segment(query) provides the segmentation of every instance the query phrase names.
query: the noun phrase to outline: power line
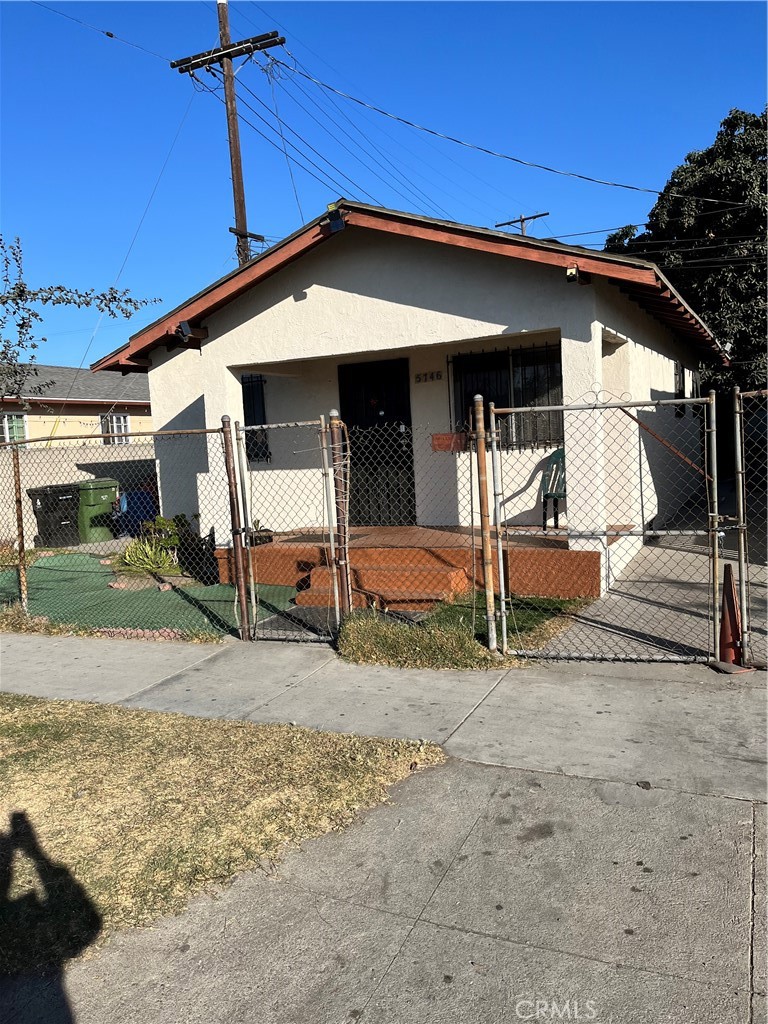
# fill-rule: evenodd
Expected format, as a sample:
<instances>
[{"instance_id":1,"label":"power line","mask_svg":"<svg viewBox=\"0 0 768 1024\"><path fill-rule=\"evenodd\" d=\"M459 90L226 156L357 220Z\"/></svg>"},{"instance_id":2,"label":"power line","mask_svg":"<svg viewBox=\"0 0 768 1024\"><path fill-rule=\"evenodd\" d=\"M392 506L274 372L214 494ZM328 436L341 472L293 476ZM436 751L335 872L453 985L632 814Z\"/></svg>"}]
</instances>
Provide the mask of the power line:
<instances>
[{"instance_id":1,"label":"power line","mask_svg":"<svg viewBox=\"0 0 768 1024\"><path fill-rule=\"evenodd\" d=\"M365 162L340 140L336 138L336 142L357 161L389 188L396 192L399 196L409 202L416 201L419 205L425 201L434 210L450 219L450 214L432 200L420 190L423 200L419 195L406 181L406 186L411 194L409 198L398 186L385 178ZM341 132L351 143L372 160L388 174L393 177L392 171L388 171L384 165L368 152L341 126L336 122L330 114L319 105L309 93L301 89L306 96L331 123L336 133ZM286 95L316 123L323 131L327 131L324 125L288 90L284 88ZM262 68L269 77L269 66ZM279 78L278 84L283 85Z\"/></svg>"},{"instance_id":2,"label":"power line","mask_svg":"<svg viewBox=\"0 0 768 1024\"><path fill-rule=\"evenodd\" d=\"M336 192L338 185L326 176L325 179L318 176L295 157L289 154L289 159L317 181L325 188L329 188L332 192ZM270 145L283 155L283 152L280 145L276 143L238 111L238 118ZM200 88L216 97L220 102L224 103L224 99L217 90L210 87L199 79L195 74L191 72L190 76ZM306 157L323 175L323 170ZM244 100L243 104L252 109ZM252 111L263 120L256 111ZM274 131L274 127L265 123Z\"/></svg>"},{"instance_id":3,"label":"power line","mask_svg":"<svg viewBox=\"0 0 768 1024\"><path fill-rule=\"evenodd\" d=\"M443 178L447 178L444 170L426 162L423 157L389 132L385 131L374 119L365 116L365 120L406 152L438 174ZM472 175L474 180L492 190L505 199L512 202L516 205L527 205L518 198L513 196L479 174L473 168ZM432 149L439 154L442 160L447 159L466 174L468 170L463 164L433 142L431 138L427 137L422 141ZM446 179L451 181L479 202L485 202L488 207L492 205L478 195L467 190L465 184L454 179ZM311 77L305 65L290 51L284 46L286 54ZM329 93L328 97L336 108L350 123L355 124L342 109ZM443 186L437 185L443 193L462 202L467 201L446 190ZM435 183L422 173L411 168L411 170L434 187ZM474 209L482 214L475 205Z\"/></svg>"},{"instance_id":4,"label":"power line","mask_svg":"<svg viewBox=\"0 0 768 1024\"><path fill-rule=\"evenodd\" d=\"M573 237L578 237L587 235L612 233L621 230L626 227L631 226L635 228L644 227L648 225L650 221L645 222L630 222L620 225L604 229L596 229L565 234L557 234L558 239ZM682 215L666 218L666 223L677 222L683 220L694 219L697 221L704 217L729 214L730 210L711 210L696 213L692 218L687 215Z\"/></svg>"},{"instance_id":5,"label":"power line","mask_svg":"<svg viewBox=\"0 0 768 1024\"><path fill-rule=\"evenodd\" d=\"M715 250L730 249L745 247L750 251L741 255L748 255L755 251L750 245L750 241L755 241L762 236L750 236L740 241L736 240L727 242L687 246L683 244L667 243L661 244L655 249L647 250L644 244L626 250L626 255L642 257L647 255L653 257L657 255L696 252L711 252ZM601 252L606 251L597 246L577 246L592 251Z\"/></svg>"},{"instance_id":6,"label":"power line","mask_svg":"<svg viewBox=\"0 0 768 1024\"><path fill-rule=\"evenodd\" d=\"M167 58L149 49L131 41L121 37L110 31L102 29L66 13L48 6L38 0L32 0L33 4L49 12L71 21L83 27L87 28L104 36L132 47L168 63L168 58Z\"/></svg>"},{"instance_id":7,"label":"power line","mask_svg":"<svg viewBox=\"0 0 768 1024\"><path fill-rule=\"evenodd\" d=\"M383 205L380 201L329 160L289 125L285 121L281 121L283 126L330 167L348 181L354 188L367 197L376 205ZM280 132L275 128L252 106L240 96L241 102L272 131L280 136ZM239 81L240 86L254 98L270 115L274 116L268 105L243 82ZM307 160L319 170L323 170L316 164L292 142L285 140L289 146L301 154L303 158ZM218 80L218 75L215 69L208 69L213 76ZM342 194L345 190L345 186L337 182L333 183L342 190ZM330 181L334 180L331 176L327 175Z\"/></svg>"},{"instance_id":8,"label":"power line","mask_svg":"<svg viewBox=\"0 0 768 1024\"><path fill-rule=\"evenodd\" d=\"M351 95L324 82L308 73L297 68L292 69L282 61L275 60L288 70L312 81L317 85L344 98L390 119L430 135L453 143L462 147L476 151L523 166L596 184L656 195L662 195L661 190L602 179L576 172L556 168L507 154L442 133L399 116ZM724 203L729 207L745 207L746 203L684 195L669 192L668 195L678 198L696 199L701 202Z\"/></svg>"},{"instance_id":9,"label":"power line","mask_svg":"<svg viewBox=\"0 0 768 1024\"><path fill-rule=\"evenodd\" d=\"M282 122L280 118L274 82L270 77L270 85L274 108L275 116L278 123L284 154L293 192L297 206L301 223L305 223L305 218L303 212L293 172L293 168L288 155L286 143L282 128ZM243 62L242 68L248 62Z\"/></svg>"},{"instance_id":10,"label":"power line","mask_svg":"<svg viewBox=\"0 0 768 1024\"><path fill-rule=\"evenodd\" d=\"M113 283L112 288L116 287L122 275L159 186L183 127L186 121L195 98L194 92L186 107L170 146L130 242L127 250ZM64 405L71 395L75 383L100 328L105 312L102 311L71 382L67 394L60 407L58 417L63 413Z\"/></svg>"},{"instance_id":11,"label":"power line","mask_svg":"<svg viewBox=\"0 0 768 1024\"><path fill-rule=\"evenodd\" d=\"M416 158L422 166L426 166L440 175L440 178L450 181L478 201L490 207L490 203L468 190L463 183L447 177L444 170L426 162L419 154L389 133L383 130L379 124L376 128L407 153ZM256 2L250 4L262 15L292 37L310 53L341 78L346 79L345 75L286 26L273 17ZM345 119L390 165L399 177L404 178L395 164L360 128L331 96L327 96L334 107ZM473 171L473 179L519 206L526 204ZM466 204L466 199L451 192L442 185L435 182L414 167L411 171L434 188L437 187L444 195ZM414 188L421 193L430 205L434 205L450 220L455 220L450 213L439 206L417 186L411 181L404 179L405 186ZM466 173L466 168L449 154L442 152L430 139L425 139L426 143L440 154L441 158L449 160ZM240 9L234 12L255 28L260 27ZM309 74L308 69L294 54L284 47L289 57ZM476 206L467 204L482 216L486 215ZM293 82L307 97L311 98L308 93L299 86L298 82ZM369 124L375 125L373 120L366 118ZM280 82L286 92L285 85Z\"/></svg>"}]
</instances>

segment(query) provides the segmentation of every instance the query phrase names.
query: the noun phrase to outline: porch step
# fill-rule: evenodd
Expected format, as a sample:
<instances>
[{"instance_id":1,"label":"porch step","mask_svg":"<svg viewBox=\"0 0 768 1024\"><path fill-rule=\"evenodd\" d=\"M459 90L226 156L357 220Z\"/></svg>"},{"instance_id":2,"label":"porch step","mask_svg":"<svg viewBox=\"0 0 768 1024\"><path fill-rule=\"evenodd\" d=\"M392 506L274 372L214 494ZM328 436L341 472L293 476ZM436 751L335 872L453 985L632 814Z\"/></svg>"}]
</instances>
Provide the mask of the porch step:
<instances>
[{"instance_id":1,"label":"porch step","mask_svg":"<svg viewBox=\"0 0 768 1024\"><path fill-rule=\"evenodd\" d=\"M407 568L411 569L450 568L453 564L452 559L446 559L443 552L427 548L383 546L379 547L351 547L349 552L350 562L354 569L396 569ZM461 548L457 551L461 554Z\"/></svg>"},{"instance_id":2,"label":"porch step","mask_svg":"<svg viewBox=\"0 0 768 1024\"><path fill-rule=\"evenodd\" d=\"M402 563L399 567L359 569L353 564L353 585L364 591L375 593L388 601L412 600L425 601L440 601L464 591L468 588L467 576L464 570L451 567L412 568Z\"/></svg>"},{"instance_id":3,"label":"porch step","mask_svg":"<svg viewBox=\"0 0 768 1024\"><path fill-rule=\"evenodd\" d=\"M351 570L354 607L378 606L402 610L418 610L463 593L470 587L467 574L463 569L436 563L428 568L408 566L401 561L397 566L362 568L357 566L356 552L350 552L353 556ZM306 606L325 606L332 598L332 577L330 568L318 565L310 573L308 588L299 592L296 597L296 604Z\"/></svg>"},{"instance_id":4,"label":"porch step","mask_svg":"<svg viewBox=\"0 0 768 1024\"><path fill-rule=\"evenodd\" d=\"M315 587L297 592L295 599L295 604L302 607L333 608L334 598L332 587ZM353 591L352 596L352 608L361 609L371 606L371 602L368 595Z\"/></svg>"}]
</instances>

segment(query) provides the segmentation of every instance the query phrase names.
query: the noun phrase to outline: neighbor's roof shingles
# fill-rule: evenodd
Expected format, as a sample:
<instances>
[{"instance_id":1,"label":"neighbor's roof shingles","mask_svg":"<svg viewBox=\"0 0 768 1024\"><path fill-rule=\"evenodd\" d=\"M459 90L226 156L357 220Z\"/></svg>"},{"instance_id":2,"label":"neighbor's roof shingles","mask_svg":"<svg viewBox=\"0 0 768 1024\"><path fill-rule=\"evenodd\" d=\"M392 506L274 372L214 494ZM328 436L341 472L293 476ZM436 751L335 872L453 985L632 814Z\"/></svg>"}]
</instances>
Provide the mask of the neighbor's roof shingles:
<instances>
[{"instance_id":1,"label":"neighbor's roof shingles","mask_svg":"<svg viewBox=\"0 0 768 1024\"><path fill-rule=\"evenodd\" d=\"M95 375L86 368L56 366L36 363L37 374L29 378L30 385L54 382L39 395L31 396L25 391L22 396L33 401L61 403L67 401L72 403L85 402L102 402L106 404L130 404L134 403L149 404L150 399L147 377L140 375L132 375L126 378L119 379L106 375Z\"/></svg>"}]
</instances>

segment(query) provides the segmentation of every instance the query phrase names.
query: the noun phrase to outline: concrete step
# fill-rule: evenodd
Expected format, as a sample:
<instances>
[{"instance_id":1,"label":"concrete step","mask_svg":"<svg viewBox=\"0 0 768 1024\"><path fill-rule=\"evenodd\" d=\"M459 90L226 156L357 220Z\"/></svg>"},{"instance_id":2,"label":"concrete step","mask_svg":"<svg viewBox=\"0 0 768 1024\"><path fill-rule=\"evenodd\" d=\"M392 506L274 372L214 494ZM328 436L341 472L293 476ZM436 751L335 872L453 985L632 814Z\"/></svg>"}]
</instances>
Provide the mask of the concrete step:
<instances>
[{"instance_id":1,"label":"concrete step","mask_svg":"<svg viewBox=\"0 0 768 1024\"><path fill-rule=\"evenodd\" d=\"M379 594L385 601L396 600L440 601L469 589L467 575L462 569L447 567L416 568L402 564L396 567L359 569L353 565L353 585L364 591Z\"/></svg>"},{"instance_id":2,"label":"concrete step","mask_svg":"<svg viewBox=\"0 0 768 1024\"><path fill-rule=\"evenodd\" d=\"M442 553L423 548L377 547L351 547L349 552L350 562L353 568L398 568L402 567L425 568L439 568L453 565L453 560L444 558Z\"/></svg>"},{"instance_id":3,"label":"concrete step","mask_svg":"<svg viewBox=\"0 0 768 1024\"><path fill-rule=\"evenodd\" d=\"M305 607L312 607L329 608L333 607L334 595L331 587L311 587L310 589L299 591L295 598L295 605ZM352 608L359 609L370 607L372 602L370 596L353 590L352 597Z\"/></svg>"}]
</instances>

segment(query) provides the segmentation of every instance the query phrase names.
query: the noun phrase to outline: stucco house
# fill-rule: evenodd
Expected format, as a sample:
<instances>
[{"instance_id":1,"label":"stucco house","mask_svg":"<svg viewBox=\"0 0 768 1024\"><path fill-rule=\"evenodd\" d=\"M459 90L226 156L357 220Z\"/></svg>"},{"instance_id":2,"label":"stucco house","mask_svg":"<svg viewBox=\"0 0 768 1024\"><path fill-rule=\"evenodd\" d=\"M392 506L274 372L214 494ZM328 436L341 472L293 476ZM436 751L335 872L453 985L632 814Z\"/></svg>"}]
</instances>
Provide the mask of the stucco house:
<instances>
[{"instance_id":1,"label":"stucco house","mask_svg":"<svg viewBox=\"0 0 768 1024\"><path fill-rule=\"evenodd\" d=\"M92 370L148 375L155 429L217 427L223 413L250 425L308 419L337 408L352 434L380 429L376 446L352 468L351 526L457 529L472 526L470 506L455 497L466 490L470 457L460 449L444 452L465 427L472 395L479 393L498 406L536 408L577 402L586 395L630 397L640 402L693 396L697 387L697 368L702 361L726 358L708 329L652 263L341 200L297 232L187 300L131 337L128 343L93 365ZM630 511L611 505L614 473L599 484L595 453L599 438L569 431L569 420L556 412L517 422L505 448L524 483L504 507L504 521L512 525L540 524L542 512L541 479L548 452L565 447L568 483L563 521L604 529L607 522L629 522ZM277 431L256 438L249 451L250 469L282 477L288 491L306 469L307 456L284 445ZM265 526L276 532L296 528L294 507L290 524L275 508ZM663 494L646 494L642 513L647 521L663 503ZM575 538L562 544L573 551L592 551L588 542Z\"/></svg>"},{"instance_id":2,"label":"stucco house","mask_svg":"<svg viewBox=\"0 0 768 1024\"><path fill-rule=\"evenodd\" d=\"M3 441L19 441L52 437L54 444L57 438L78 435L127 435L133 432L151 431L152 427L148 382L146 378L134 377L122 380L106 376L95 376L83 368L36 364L37 374L29 377L28 384L49 384L39 396L29 393L21 397L0 398L0 418ZM116 436L102 439L108 445L128 443L129 439Z\"/></svg>"}]
</instances>

